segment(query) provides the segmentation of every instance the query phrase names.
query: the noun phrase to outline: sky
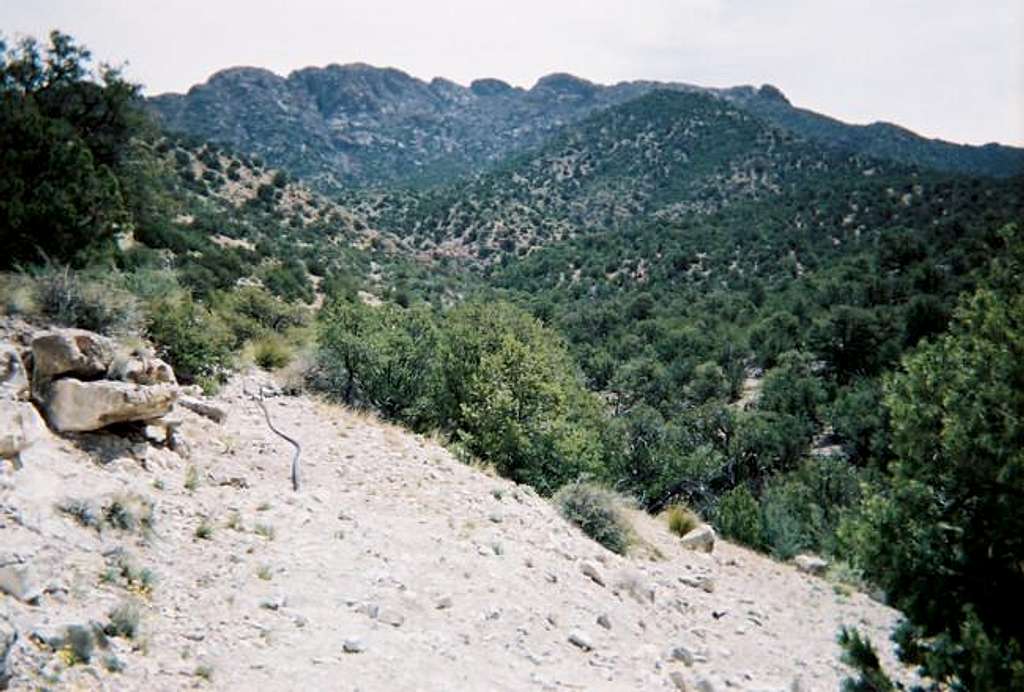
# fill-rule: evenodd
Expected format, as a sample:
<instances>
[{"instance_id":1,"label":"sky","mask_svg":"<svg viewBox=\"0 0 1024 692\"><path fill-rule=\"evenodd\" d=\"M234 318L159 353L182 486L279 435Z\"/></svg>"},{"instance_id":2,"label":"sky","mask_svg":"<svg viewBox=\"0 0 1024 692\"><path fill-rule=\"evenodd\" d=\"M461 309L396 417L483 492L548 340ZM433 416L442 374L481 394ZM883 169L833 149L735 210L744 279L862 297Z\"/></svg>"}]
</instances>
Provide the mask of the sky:
<instances>
[{"instance_id":1,"label":"sky","mask_svg":"<svg viewBox=\"0 0 1024 692\"><path fill-rule=\"evenodd\" d=\"M716 87L770 83L781 89L794 104L858 124L883 120L903 125L925 136L972 144L996 142L1024 146L1024 2L1018 0L421 0L0 0L0 33L9 41L25 34L42 37L56 27L88 46L98 60L124 65L127 77L144 85L146 93L182 92L220 69L241 65L261 66L283 75L301 67L354 62L396 67L425 80L439 75L463 84L480 77L496 77L526 88L550 72L569 72L602 84L634 79L676 81Z\"/></svg>"}]
</instances>

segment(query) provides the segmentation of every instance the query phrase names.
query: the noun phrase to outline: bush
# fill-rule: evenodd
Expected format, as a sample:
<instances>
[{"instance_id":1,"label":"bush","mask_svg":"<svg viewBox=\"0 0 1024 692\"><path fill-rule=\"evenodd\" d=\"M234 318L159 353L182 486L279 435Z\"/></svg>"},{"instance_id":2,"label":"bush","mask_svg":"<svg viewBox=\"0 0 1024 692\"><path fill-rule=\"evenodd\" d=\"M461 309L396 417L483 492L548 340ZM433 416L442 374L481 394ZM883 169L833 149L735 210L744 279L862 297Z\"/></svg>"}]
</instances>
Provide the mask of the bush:
<instances>
[{"instance_id":1,"label":"bush","mask_svg":"<svg viewBox=\"0 0 1024 692\"><path fill-rule=\"evenodd\" d=\"M125 602L113 609L109 614L109 622L104 628L104 633L112 637L120 637L128 639L135 639L139 633L141 616L138 608L133 603Z\"/></svg>"},{"instance_id":2,"label":"bush","mask_svg":"<svg viewBox=\"0 0 1024 692\"><path fill-rule=\"evenodd\" d=\"M65 629L66 654L69 664L74 665L80 663L89 663L95 650L95 639L92 631L87 627L80 625L70 625Z\"/></svg>"},{"instance_id":3,"label":"bush","mask_svg":"<svg viewBox=\"0 0 1024 692\"><path fill-rule=\"evenodd\" d=\"M274 370L284 367L290 363L293 357L292 349L280 335L272 334L258 339L252 342L252 354L254 362L263 369Z\"/></svg>"},{"instance_id":4,"label":"bush","mask_svg":"<svg viewBox=\"0 0 1024 692\"><path fill-rule=\"evenodd\" d=\"M715 514L715 525L724 536L757 549L762 549L765 544L765 531L761 508L757 500L745 485L741 485L728 492L719 500Z\"/></svg>"},{"instance_id":5,"label":"bush","mask_svg":"<svg viewBox=\"0 0 1024 692\"><path fill-rule=\"evenodd\" d=\"M691 510L681 505L672 505L666 512L666 517L669 530L677 535L681 537L701 525L701 518Z\"/></svg>"},{"instance_id":6,"label":"bush","mask_svg":"<svg viewBox=\"0 0 1024 692\"><path fill-rule=\"evenodd\" d=\"M553 497L556 506L564 518L577 526L587 535L611 551L620 554L625 554L632 540L632 529L621 508L624 501L611 490L591 482L576 481L565 486Z\"/></svg>"},{"instance_id":7,"label":"bush","mask_svg":"<svg viewBox=\"0 0 1024 692\"><path fill-rule=\"evenodd\" d=\"M363 304L334 301L322 312L318 337L319 349L316 368L313 376L315 384L349 405L374 407L387 419L401 421L416 427L439 423L433 402L436 397L438 332L433 318L426 308L404 309L391 305L372 307Z\"/></svg>"},{"instance_id":8,"label":"bush","mask_svg":"<svg viewBox=\"0 0 1024 692\"><path fill-rule=\"evenodd\" d=\"M151 339L157 344L160 355L172 365L179 380L186 383L196 382L205 383L223 381L231 363L231 335L221 322L205 308L186 296L178 300L171 299L157 302L150 311L147 331Z\"/></svg>"},{"instance_id":9,"label":"bush","mask_svg":"<svg viewBox=\"0 0 1024 692\"><path fill-rule=\"evenodd\" d=\"M142 320L139 302L131 293L117 285L117 281L91 279L66 267L48 265L35 274L35 306L43 316L61 325L80 328L105 334L121 334L135 331L141 326Z\"/></svg>"}]
</instances>

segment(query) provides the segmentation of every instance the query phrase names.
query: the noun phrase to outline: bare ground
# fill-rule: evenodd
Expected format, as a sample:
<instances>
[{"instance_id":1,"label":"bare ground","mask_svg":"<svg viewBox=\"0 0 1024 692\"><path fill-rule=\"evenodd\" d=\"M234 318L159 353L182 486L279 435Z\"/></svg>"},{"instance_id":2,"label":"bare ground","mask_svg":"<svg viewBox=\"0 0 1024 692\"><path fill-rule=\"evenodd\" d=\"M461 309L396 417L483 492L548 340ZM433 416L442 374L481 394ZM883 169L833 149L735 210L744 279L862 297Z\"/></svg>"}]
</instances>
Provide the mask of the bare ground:
<instances>
[{"instance_id":1,"label":"bare ground","mask_svg":"<svg viewBox=\"0 0 1024 692\"><path fill-rule=\"evenodd\" d=\"M43 594L36 606L0 594L0 618L20 634L11 657L12 688L175 690L190 687L242 690L507 690L530 689L616 690L697 689L702 679L718 690L836 690L845 672L834 637L840 624L857 625L881 647L884 662L894 665L887 638L898 613L858 593L850 594L751 551L720 541L711 556L685 551L659 520L634 512L635 529L647 545L626 559L608 552L562 520L550 504L532 491L459 462L437 443L305 396L268 399L275 425L303 441L303 486L294 494L287 479L291 448L268 431L257 406L243 394L239 377L215 400L231 412L223 426L183 411L191 459L157 448L88 452L64 439L29 454L23 469L0 476L0 554L29 562ZM128 600L139 605L142 631L134 640L115 638L87 664L67 665L67 657L32 638L73 624L106 623L111 609ZM116 494L149 498L155 503L153 532L86 528L54 507L71 497L103 506ZM101 579L120 554L155 574L157 581L148 595L119 578ZM121 673L108 672L102 661L112 654L125 664ZM580 571L585 562L595 567L603 586ZM574 631L593 647L588 651L568 641ZM189 467L194 465L199 484L188 489ZM212 530L206 539L195 535L203 522Z\"/></svg>"}]
</instances>

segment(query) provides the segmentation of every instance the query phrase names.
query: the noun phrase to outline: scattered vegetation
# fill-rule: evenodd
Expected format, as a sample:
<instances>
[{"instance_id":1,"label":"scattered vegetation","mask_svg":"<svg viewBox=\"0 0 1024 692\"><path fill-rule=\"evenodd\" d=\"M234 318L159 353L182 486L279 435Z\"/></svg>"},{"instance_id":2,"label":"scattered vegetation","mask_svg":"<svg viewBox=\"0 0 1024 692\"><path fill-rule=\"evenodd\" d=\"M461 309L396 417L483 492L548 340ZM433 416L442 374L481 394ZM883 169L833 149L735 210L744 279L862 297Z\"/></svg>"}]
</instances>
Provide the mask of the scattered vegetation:
<instances>
[{"instance_id":1,"label":"scattered vegetation","mask_svg":"<svg viewBox=\"0 0 1024 692\"><path fill-rule=\"evenodd\" d=\"M136 494L115 494L101 505L81 498L68 498L58 503L56 510L74 519L81 526L99 531L108 528L129 532L137 532L147 538L151 535L155 526L154 504L149 498Z\"/></svg>"},{"instance_id":2,"label":"scattered vegetation","mask_svg":"<svg viewBox=\"0 0 1024 692\"><path fill-rule=\"evenodd\" d=\"M150 596L157 583L157 578L151 569L139 567L135 560L127 553L119 550L113 554L104 573L101 578L103 582L114 584L120 583L127 589L140 595L146 597Z\"/></svg>"}]
</instances>

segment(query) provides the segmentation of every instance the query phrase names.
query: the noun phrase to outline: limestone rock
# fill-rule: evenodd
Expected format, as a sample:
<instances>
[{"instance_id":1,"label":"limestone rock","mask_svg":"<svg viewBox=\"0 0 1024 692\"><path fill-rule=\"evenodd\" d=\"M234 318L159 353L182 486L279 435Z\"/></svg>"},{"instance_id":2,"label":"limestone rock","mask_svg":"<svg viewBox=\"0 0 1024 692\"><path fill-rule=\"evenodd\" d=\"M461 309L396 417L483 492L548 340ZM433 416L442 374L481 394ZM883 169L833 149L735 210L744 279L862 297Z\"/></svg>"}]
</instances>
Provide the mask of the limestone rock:
<instances>
[{"instance_id":1,"label":"limestone rock","mask_svg":"<svg viewBox=\"0 0 1024 692\"><path fill-rule=\"evenodd\" d=\"M0 566L0 593L5 593L24 603L32 603L38 600L42 592L34 578L30 565L18 562L11 562Z\"/></svg>"},{"instance_id":2,"label":"limestone rock","mask_svg":"<svg viewBox=\"0 0 1024 692\"><path fill-rule=\"evenodd\" d=\"M0 458L12 458L17 459L21 452L50 435L41 416L33 404L27 402L0 399Z\"/></svg>"},{"instance_id":3,"label":"limestone rock","mask_svg":"<svg viewBox=\"0 0 1024 692\"><path fill-rule=\"evenodd\" d=\"M715 582L712 577L705 575L683 575L678 578L680 582L692 588L700 589L707 593L713 593L715 590Z\"/></svg>"},{"instance_id":4,"label":"limestone rock","mask_svg":"<svg viewBox=\"0 0 1024 692\"><path fill-rule=\"evenodd\" d=\"M347 653L362 653L366 651L367 646L364 640L360 637L348 637L343 644L343 651Z\"/></svg>"},{"instance_id":5,"label":"limestone rock","mask_svg":"<svg viewBox=\"0 0 1024 692\"><path fill-rule=\"evenodd\" d=\"M588 577L593 581L602 587L605 586L605 581L597 568L593 563L584 561L580 566L581 573Z\"/></svg>"},{"instance_id":6,"label":"limestone rock","mask_svg":"<svg viewBox=\"0 0 1024 692\"><path fill-rule=\"evenodd\" d=\"M680 540L682 546L689 549L707 553L713 552L716 536L714 529L709 524L704 524L692 530L683 536Z\"/></svg>"},{"instance_id":7,"label":"limestone rock","mask_svg":"<svg viewBox=\"0 0 1024 692\"><path fill-rule=\"evenodd\" d=\"M672 649L670 656L673 660L680 661L687 666L692 666L695 661L695 655L687 646L677 646Z\"/></svg>"},{"instance_id":8,"label":"limestone rock","mask_svg":"<svg viewBox=\"0 0 1024 692\"><path fill-rule=\"evenodd\" d=\"M108 368L107 377L109 379L146 385L163 383L176 384L177 380L171 366L161 359L136 352L129 356L116 358Z\"/></svg>"},{"instance_id":9,"label":"limestone rock","mask_svg":"<svg viewBox=\"0 0 1024 692\"><path fill-rule=\"evenodd\" d=\"M74 378L64 378L50 384L45 401L45 412L52 427L59 432L79 432L97 430L117 422L149 420L163 416L170 411L178 395L178 389L171 384L145 385L108 381L83 382Z\"/></svg>"},{"instance_id":10,"label":"limestone rock","mask_svg":"<svg viewBox=\"0 0 1024 692\"><path fill-rule=\"evenodd\" d=\"M594 647L589 637L584 633L575 629L568 635L568 641L577 647L584 651L592 651Z\"/></svg>"},{"instance_id":11,"label":"limestone rock","mask_svg":"<svg viewBox=\"0 0 1024 692\"><path fill-rule=\"evenodd\" d=\"M223 423L227 417L227 412L223 409L214 405L189 396L183 396L177 401L181 406L197 414L210 419L217 423Z\"/></svg>"},{"instance_id":12,"label":"limestone rock","mask_svg":"<svg viewBox=\"0 0 1024 692\"><path fill-rule=\"evenodd\" d=\"M94 333L78 329L62 329L35 337L32 342L33 366L33 386L40 386L56 377L68 375L88 379L105 375L114 359L115 351L113 341Z\"/></svg>"},{"instance_id":13,"label":"limestone rock","mask_svg":"<svg viewBox=\"0 0 1024 692\"><path fill-rule=\"evenodd\" d=\"M405 616L400 612L386 608L380 610L375 619L380 622L397 628L402 626L405 621Z\"/></svg>"},{"instance_id":14,"label":"limestone rock","mask_svg":"<svg viewBox=\"0 0 1024 692\"><path fill-rule=\"evenodd\" d=\"M0 342L0 399L21 400L27 399L29 395L29 381L27 372L19 352L12 344L5 342Z\"/></svg>"},{"instance_id":15,"label":"limestone rock","mask_svg":"<svg viewBox=\"0 0 1024 692\"><path fill-rule=\"evenodd\" d=\"M802 554L797 556L792 560L798 571L814 576L824 576L828 568L829 564L826 560L811 554Z\"/></svg>"}]
</instances>

